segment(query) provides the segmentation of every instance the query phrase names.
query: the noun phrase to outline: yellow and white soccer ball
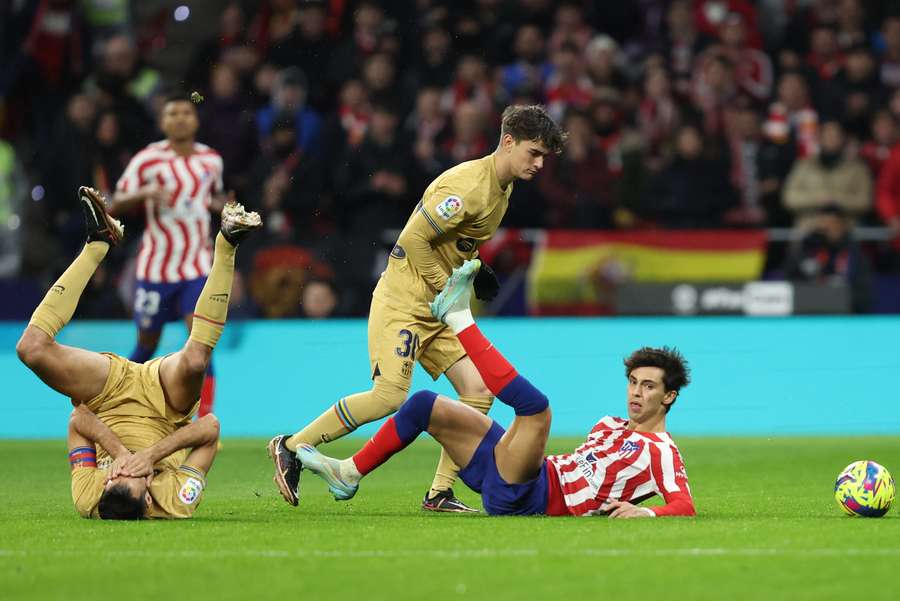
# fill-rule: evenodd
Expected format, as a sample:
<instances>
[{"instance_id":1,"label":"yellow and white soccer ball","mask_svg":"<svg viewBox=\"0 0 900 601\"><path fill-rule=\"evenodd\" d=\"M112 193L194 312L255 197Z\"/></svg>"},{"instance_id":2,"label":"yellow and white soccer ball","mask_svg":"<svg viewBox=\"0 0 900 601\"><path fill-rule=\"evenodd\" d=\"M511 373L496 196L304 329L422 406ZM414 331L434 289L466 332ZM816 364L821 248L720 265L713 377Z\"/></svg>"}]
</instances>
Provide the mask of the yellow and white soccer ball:
<instances>
[{"instance_id":1,"label":"yellow and white soccer ball","mask_svg":"<svg viewBox=\"0 0 900 601\"><path fill-rule=\"evenodd\" d=\"M893 478L886 468L873 461L860 460L850 464L839 475L835 484L835 497L840 507L850 516L875 517L880 517L886 514L890 508L895 496L895 484Z\"/></svg>"}]
</instances>

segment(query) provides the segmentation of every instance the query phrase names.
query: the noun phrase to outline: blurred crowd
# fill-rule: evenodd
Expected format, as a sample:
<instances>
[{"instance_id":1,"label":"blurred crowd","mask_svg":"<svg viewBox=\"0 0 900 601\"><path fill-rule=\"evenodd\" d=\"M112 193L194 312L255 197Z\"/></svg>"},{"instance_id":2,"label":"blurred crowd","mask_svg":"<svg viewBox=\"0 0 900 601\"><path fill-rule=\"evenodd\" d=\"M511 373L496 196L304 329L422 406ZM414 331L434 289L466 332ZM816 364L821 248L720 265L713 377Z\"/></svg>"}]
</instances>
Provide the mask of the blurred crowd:
<instances>
[{"instance_id":1,"label":"blurred crowd","mask_svg":"<svg viewBox=\"0 0 900 601\"><path fill-rule=\"evenodd\" d=\"M500 112L510 103L543 103L570 134L566 152L548 159L536 181L516 184L505 226L553 228L798 228L801 240L777 268L792 278L815 279L894 268L900 230L900 5L872 0L458 0L271 0L217 3L218 31L183 48L175 68L156 65L175 19L170 8L138 21L128 0L22 0L1 5L0 32L0 277L44 284L68 262L81 240L81 216L73 211L72 193L86 183L109 194L134 152L162 137L155 124L161 101L172 89L201 92L199 140L217 150L224 158L226 187L263 215L269 231L244 258L240 287L246 313L271 317L364 314L386 232L402 226L429 181L449 166L490 153L496 145ZM86 298L84 312L107 317L127 314L129 277L141 222L127 223L133 248L110 259ZM852 239L853 225L888 226L894 242L866 256Z\"/></svg>"}]
</instances>

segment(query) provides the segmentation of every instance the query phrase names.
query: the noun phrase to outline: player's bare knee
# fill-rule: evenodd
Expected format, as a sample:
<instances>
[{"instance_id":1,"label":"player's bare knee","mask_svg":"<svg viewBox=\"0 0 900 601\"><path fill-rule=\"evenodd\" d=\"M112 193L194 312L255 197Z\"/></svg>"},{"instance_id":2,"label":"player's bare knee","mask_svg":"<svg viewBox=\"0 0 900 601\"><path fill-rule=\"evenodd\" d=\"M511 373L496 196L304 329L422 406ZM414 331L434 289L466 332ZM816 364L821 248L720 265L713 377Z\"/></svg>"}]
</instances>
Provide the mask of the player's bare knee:
<instances>
[{"instance_id":1,"label":"player's bare knee","mask_svg":"<svg viewBox=\"0 0 900 601\"><path fill-rule=\"evenodd\" d=\"M32 327L27 327L17 343L16 347L17 357L26 365L31 366L38 364L53 341L49 336L39 329Z\"/></svg>"},{"instance_id":2,"label":"player's bare knee","mask_svg":"<svg viewBox=\"0 0 900 601\"><path fill-rule=\"evenodd\" d=\"M181 352L180 363L183 370L190 376L199 376L205 374L209 366L211 358L211 350L201 345L197 345L188 347Z\"/></svg>"}]
</instances>

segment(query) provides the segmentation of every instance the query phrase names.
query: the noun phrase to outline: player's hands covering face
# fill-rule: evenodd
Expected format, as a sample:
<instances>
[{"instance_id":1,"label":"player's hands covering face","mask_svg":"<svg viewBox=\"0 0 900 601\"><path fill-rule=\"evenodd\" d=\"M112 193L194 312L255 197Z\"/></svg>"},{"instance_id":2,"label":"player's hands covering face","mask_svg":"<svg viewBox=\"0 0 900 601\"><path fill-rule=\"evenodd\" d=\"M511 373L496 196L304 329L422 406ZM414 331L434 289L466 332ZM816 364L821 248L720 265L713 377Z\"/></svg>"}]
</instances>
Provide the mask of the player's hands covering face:
<instances>
[{"instance_id":1,"label":"player's hands covering face","mask_svg":"<svg viewBox=\"0 0 900 601\"><path fill-rule=\"evenodd\" d=\"M135 453L126 459L122 465L121 470L121 475L132 477L142 477L151 475L153 472L153 461L151 455L145 450Z\"/></svg>"}]
</instances>

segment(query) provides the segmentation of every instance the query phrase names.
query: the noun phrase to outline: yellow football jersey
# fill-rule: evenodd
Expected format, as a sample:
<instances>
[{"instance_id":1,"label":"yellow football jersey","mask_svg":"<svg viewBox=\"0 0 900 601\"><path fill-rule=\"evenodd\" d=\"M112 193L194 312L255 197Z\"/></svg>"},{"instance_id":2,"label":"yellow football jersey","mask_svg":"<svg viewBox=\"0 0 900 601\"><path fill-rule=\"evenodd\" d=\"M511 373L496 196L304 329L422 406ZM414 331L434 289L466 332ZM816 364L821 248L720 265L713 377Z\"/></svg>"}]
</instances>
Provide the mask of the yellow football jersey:
<instances>
[{"instance_id":1,"label":"yellow football jersey","mask_svg":"<svg viewBox=\"0 0 900 601\"><path fill-rule=\"evenodd\" d=\"M408 311L410 315L431 318L428 304L443 287L452 271L466 260L477 257L479 246L494 235L506 212L513 184L501 189L492 154L479 159L462 163L444 172L429 185L399 236L386 268L375 289L374 296L387 300L395 310ZM428 269L422 264L427 261Z\"/></svg>"}]
</instances>

